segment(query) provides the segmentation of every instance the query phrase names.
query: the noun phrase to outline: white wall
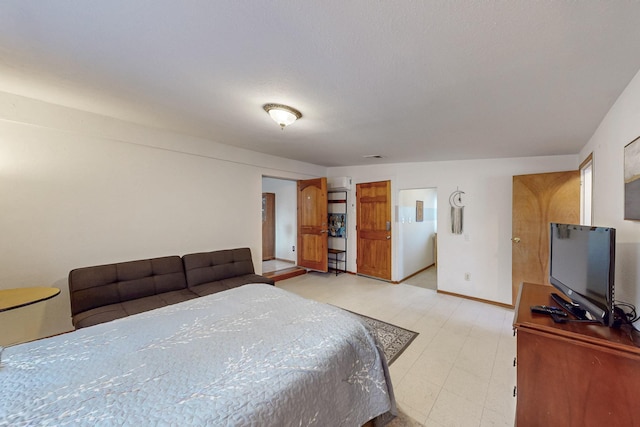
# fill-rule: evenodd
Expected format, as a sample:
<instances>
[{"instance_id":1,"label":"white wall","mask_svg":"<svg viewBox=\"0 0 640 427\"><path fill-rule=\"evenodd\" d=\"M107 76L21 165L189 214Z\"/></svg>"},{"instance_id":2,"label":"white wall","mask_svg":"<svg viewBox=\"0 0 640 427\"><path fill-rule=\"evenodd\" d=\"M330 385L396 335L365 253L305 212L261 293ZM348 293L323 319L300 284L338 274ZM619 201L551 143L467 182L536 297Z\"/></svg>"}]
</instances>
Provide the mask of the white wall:
<instances>
[{"instance_id":1,"label":"white wall","mask_svg":"<svg viewBox=\"0 0 640 427\"><path fill-rule=\"evenodd\" d=\"M56 286L63 292L51 300L0 314L0 344L9 344L71 330L67 275L72 268L122 261L237 247L251 247L257 273L261 271L261 198L263 175L275 175L291 179L305 179L325 175L325 168L225 146L214 142L149 128L0 92L0 233L2 240L0 247L0 289L34 286Z\"/></svg>"},{"instance_id":2,"label":"white wall","mask_svg":"<svg viewBox=\"0 0 640 427\"><path fill-rule=\"evenodd\" d=\"M640 71L620 96L603 120L590 140L580 152L580 161L593 152L593 225L616 227L616 299L640 306L640 221L624 221L624 186L623 173L624 147L640 135Z\"/></svg>"},{"instance_id":3,"label":"white wall","mask_svg":"<svg viewBox=\"0 0 640 427\"><path fill-rule=\"evenodd\" d=\"M617 297L640 304L640 223L622 220L623 198L622 163L624 146L640 134L640 77L636 76L606 117L579 156L563 156L342 167L330 169L226 146L207 140L161 131L0 92L0 231L3 237L0 247L0 287L58 286L63 293L52 300L0 314L0 345L63 332L71 328L67 281L68 272L75 267L150 257L242 246L251 247L257 272L261 256L260 199L263 175L297 180L321 176L352 176L355 183L392 180L392 205L397 206L400 189L438 188L438 282L441 290L509 304L511 299L511 175L576 169L587 153L594 151L594 223L618 228ZM457 188L465 192L465 234L453 236L450 231L448 196ZM393 230L393 281L402 279L399 264L398 237ZM355 223L349 220L349 266L355 271ZM350 198L349 217L355 219L355 205ZM471 281L464 281L464 272L471 273Z\"/></svg>"},{"instance_id":4,"label":"white wall","mask_svg":"<svg viewBox=\"0 0 640 427\"><path fill-rule=\"evenodd\" d=\"M437 193L435 189L409 189L399 191L398 204L398 214L395 219L399 231L398 242L399 269L398 276L402 280L429 266L434 264L434 238L436 231L436 201ZM423 221L416 222L416 202L419 200L423 202Z\"/></svg>"},{"instance_id":5,"label":"white wall","mask_svg":"<svg viewBox=\"0 0 640 427\"><path fill-rule=\"evenodd\" d=\"M297 185L296 181L287 180L263 177L263 192L275 193L276 237L276 258L296 262L297 258L294 248L297 243Z\"/></svg>"},{"instance_id":6,"label":"white wall","mask_svg":"<svg viewBox=\"0 0 640 427\"><path fill-rule=\"evenodd\" d=\"M328 176L352 176L355 187L357 183L392 180L392 206L398 206L398 192L403 189L426 188L437 188L438 270L438 289L459 294L507 304L511 304L511 222L512 176L517 175L578 169L577 155L541 157L440 162L427 162L329 168ZM451 234L449 195L458 188L465 192L464 235ZM393 258L392 267L392 281L401 280L399 267L397 222L394 217L392 235ZM356 232L352 221L349 225L349 234L355 238L349 239L349 264L355 267ZM349 204L350 213L355 217L355 204ZM470 273L470 281L464 281L464 272Z\"/></svg>"}]
</instances>

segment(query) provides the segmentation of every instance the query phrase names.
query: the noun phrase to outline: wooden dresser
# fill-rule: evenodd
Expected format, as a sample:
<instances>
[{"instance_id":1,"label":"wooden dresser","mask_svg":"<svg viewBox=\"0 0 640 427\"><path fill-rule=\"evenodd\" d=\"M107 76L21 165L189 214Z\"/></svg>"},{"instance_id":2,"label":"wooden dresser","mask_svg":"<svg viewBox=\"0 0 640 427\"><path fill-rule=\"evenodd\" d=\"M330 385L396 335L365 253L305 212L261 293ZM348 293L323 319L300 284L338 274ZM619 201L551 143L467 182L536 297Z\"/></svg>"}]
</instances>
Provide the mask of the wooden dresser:
<instances>
[{"instance_id":1,"label":"wooden dresser","mask_svg":"<svg viewBox=\"0 0 640 427\"><path fill-rule=\"evenodd\" d=\"M640 426L640 332L628 326L615 328L583 323L556 323L547 315L531 313L530 305L556 305L549 295L556 291L552 286L525 283L521 286L516 305L514 324L517 340L517 389L516 425L520 427L537 426Z\"/></svg>"}]
</instances>

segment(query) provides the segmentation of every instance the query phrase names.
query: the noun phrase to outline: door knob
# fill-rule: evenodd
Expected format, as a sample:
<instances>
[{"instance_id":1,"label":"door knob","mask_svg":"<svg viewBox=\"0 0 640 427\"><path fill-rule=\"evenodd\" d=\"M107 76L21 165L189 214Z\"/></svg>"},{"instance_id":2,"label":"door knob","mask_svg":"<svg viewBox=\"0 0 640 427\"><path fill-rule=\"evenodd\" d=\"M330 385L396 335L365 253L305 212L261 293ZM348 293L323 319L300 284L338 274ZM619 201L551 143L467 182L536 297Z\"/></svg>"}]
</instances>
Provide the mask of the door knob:
<instances>
[{"instance_id":1,"label":"door knob","mask_svg":"<svg viewBox=\"0 0 640 427\"><path fill-rule=\"evenodd\" d=\"M511 240L515 243L520 243L521 239L518 237L513 237Z\"/></svg>"},{"instance_id":2,"label":"door knob","mask_svg":"<svg viewBox=\"0 0 640 427\"><path fill-rule=\"evenodd\" d=\"M387 240L391 238L392 237L388 235L387 237L386 235L386 238Z\"/></svg>"}]
</instances>

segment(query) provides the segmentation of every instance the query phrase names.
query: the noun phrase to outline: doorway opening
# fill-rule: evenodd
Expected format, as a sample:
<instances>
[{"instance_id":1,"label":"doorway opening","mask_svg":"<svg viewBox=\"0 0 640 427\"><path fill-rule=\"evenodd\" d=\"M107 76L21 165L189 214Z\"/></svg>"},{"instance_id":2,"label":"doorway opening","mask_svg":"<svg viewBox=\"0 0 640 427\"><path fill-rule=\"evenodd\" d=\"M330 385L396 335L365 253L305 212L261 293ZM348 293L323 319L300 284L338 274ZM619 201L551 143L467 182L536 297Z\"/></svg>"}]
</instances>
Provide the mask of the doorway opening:
<instances>
[{"instance_id":1,"label":"doorway opening","mask_svg":"<svg viewBox=\"0 0 640 427\"><path fill-rule=\"evenodd\" d=\"M437 291L437 188L432 188L400 190L398 200L396 220L398 224L399 262L399 277L405 278L400 281L407 284Z\"/></svg>"},{"instance_id":2,"label":"doorway opening","mask_svg":"<svg viewBox=\"0 0 640 427\"><path fill-rule=\"evenodd\" d=\"M262 219L263 223L262 238L263 243L262 266L262 274L275 280L279 280L301 274L307 271L297 268L296 246L297 238L297 181L263 176L262 181Z\"/></svg>"}]
</instances>

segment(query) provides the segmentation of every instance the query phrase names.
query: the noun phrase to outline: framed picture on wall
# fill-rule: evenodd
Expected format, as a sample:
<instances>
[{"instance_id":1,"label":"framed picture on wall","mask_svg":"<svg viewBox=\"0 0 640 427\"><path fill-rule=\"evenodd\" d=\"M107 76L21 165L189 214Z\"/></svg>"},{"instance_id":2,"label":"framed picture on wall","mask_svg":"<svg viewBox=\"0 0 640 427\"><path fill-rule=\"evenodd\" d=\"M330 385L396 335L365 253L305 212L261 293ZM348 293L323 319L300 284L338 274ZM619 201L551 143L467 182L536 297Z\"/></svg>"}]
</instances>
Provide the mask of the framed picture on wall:
<instances>
[{"instance_id":1,"label":"framed picture on wall","mask_svg":"<svg viewBox=\"0 0 640 427\"><path fill-rule=\"evenodd\" d=\"M342 238L346 237L346 214L342 213L329 213L329 235L332 237L337 237Z\"/></svg>"},{"instance_id":2,"label":"framed picture on wall","mask_svg":"<svg viewBox=\"0 0 640 427\"><path fill-rule=\"evenodd\" d=\"M416 200L416 222L423 222L424 218L424 210L423 201Z\"/></svg>"},{"instance_id":3,"label":"framed picture on wall","mask_svg":"<svg viewBox=\"0 0 640 427\"><path fill-rule=\"evenodd\" d=\"M640 220L640 136L624 147L624 220Z\"/></svg>"}]
</instances>

